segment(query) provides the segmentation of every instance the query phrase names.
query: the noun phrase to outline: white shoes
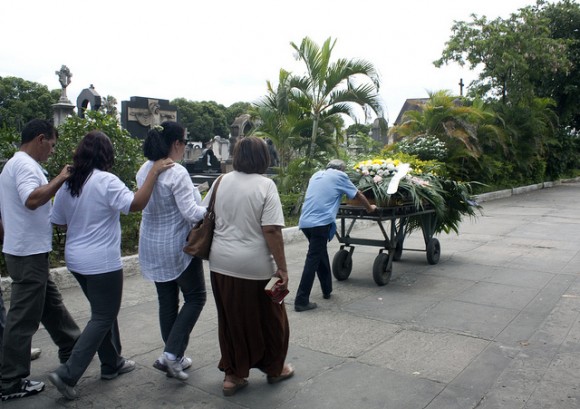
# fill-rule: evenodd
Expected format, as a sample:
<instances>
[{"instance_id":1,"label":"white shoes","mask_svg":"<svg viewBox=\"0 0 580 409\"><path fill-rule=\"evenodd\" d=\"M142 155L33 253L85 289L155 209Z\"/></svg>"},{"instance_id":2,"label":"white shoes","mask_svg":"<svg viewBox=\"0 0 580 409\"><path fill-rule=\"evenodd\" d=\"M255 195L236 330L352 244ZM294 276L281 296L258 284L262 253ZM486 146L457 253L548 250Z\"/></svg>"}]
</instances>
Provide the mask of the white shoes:
<instances>
[{"instance_id":1,"label":"white shoes","mask_svg":"<svg viewBox=\"0 0 580 409\"><path fill-rule=\"evenodd\" d=\"M168 377L174 377L180 380L188 380L188 375L184 371L192 366L192 360L188 357L184 357L180 359L172 360L168 358L165 354L163 354L154 362L153 367L161 371L166 373Z\"/></svg>"}]
</instances>

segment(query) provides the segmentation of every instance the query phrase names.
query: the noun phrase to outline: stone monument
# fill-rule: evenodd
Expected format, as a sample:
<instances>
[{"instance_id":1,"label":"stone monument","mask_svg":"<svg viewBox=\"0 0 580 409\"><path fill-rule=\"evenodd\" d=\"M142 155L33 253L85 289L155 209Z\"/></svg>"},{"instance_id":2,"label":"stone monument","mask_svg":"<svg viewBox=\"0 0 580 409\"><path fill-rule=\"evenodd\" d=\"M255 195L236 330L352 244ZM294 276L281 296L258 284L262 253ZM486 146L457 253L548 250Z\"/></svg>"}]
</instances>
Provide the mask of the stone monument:
<instances>
[{"instance_id":1,"label":"stone monument","mask_svg":"<svg viewBox=\"0 0 580 409\"><path fill-rule=\"evenodd\" d=\"M66 93L66 89L71 82L72 74L70 70L66 65L62 65L60 70L55 72L59 79L61 86L61 95L58 102L52 105L53 109L54 126L57 127L61 124L66 121L67 117L68 117L74 114L74 109L75 107L68 98Z\"/></svg>"},{"instance_id":2,"label":"stone monument","mask_svg":"<svg viewBox=\"0 0 580 409\"><path fill-rule=\"evenodd\" d=\"M82 90L77 99L77 112L79 117L84 118L85 112L90 106L90 110L97 111L101 107L102 103L102 99L100 95L96 92L95 88L92 83L89 88Z\"/></svg>"},{"instance_id":3,"label":"stone monument","mask_svg":"<svg viewBox=\"0 0 580 409\"><path fill-rule=\"evenodd\" d=\"M233 156L233 149L238 138L242 138L248 134L249 134L253 127L253 124L250 119L251 118L249 114L242 114L234 119L234 122L230 126L230 156Z\"/></svg>"},{"instance_id":4,"label":"stone monument","mask_svg":"<svg viewBox=\"0 0 580 409\"><path fill-rule=\"evenodd\" d=\"M378 117L373 121L371 129L371 135L374 140L381 143L385 144L392 143L387 140L388 131L388 123L384 117Z\"/></svg>"},{"instance_id":5,"label":"stone monument","mask_svg":"<svg viewBox=\"0 0 580 409\"><path fill-rule=\"evenodd\" d=\"M131 97L129 101L122 101L121 124L123 128L127 129L132 136L140 139L144 139L149 129L166 121L177 121L177 107L169 104L168 100L139 97Z\"/></svg>"}]
</instances>

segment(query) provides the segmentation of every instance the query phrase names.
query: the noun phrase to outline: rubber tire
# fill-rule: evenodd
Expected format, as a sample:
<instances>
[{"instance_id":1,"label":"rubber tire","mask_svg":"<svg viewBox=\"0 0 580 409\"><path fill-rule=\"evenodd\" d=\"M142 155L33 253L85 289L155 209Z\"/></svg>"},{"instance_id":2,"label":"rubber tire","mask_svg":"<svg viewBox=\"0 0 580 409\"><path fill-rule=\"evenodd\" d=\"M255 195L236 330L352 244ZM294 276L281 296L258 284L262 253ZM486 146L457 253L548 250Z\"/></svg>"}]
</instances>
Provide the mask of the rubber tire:
<instances>
[{"instance_id":1,"label":"rubber tire","mask_svg":"<svg viewBox=\"0 0 580 409\"><path fill-rule=\"evenodd\" d=\"M373 266L373 278L375 282L378 286L383 286L387 284L390 280L392 272L392 262L389 261L389 255L385 253L380 253L375 259Z\"/></svg>"},{"instance_id":2,"label":"rubber tire","mask_svg":"<svg viewBox=\"0 0 580 409\"><path fill-rule=\"evenodd\" d=\"M335 278L339 281L343 281L349 278L352 268L352 257L350 251L342 249L338 251L335 255L333 259L332 268L332 272Z\"/></svg>"},{"instance_id":3,"label":"rubber tire","mask_svg":"<svg viewBox=\"0 0 580 409\"><path fill-rule=\"evenodd\" d=\"M441 249L439 240L435 238L431 238L428 243L427 246L426 250L427 260L430 265L434 265L438 263L440 258L441 253Z\"/></svg>"}]
</instances>

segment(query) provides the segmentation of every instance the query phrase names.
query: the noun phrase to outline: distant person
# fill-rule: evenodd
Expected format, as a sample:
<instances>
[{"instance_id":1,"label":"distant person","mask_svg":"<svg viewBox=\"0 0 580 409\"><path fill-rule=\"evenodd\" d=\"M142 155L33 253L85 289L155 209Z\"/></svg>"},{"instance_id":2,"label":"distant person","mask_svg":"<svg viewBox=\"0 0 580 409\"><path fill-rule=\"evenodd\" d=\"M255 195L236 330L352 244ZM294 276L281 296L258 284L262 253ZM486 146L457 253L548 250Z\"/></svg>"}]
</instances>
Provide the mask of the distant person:
<instances>
[{"instance_id":1,"label":"distant person","mask_svg":"<svg viewBox=\"0 0 580 409\"><path fill-rule=\"evenodd\" d=\"M146 182L148 173L157 160L168 158L176 162L175 166L162 174L155 185L151 198L143 211L139 239L139 260L143 276L154 282L158 296L161 335L165 345L164 351L152 366L179 380L186 380L189 376L183 371L192 366L192 359L185 356L191 332L199 317L207 298L202 260L188 255L183 250L187 236L193 225L203 218L207 208L200 206L201 195L193 183L187 170L178 163L183 159L186 144L184 127L175 122L165 122L149 131L144 143L144 154L148 161L142 165L136 176L138 187ZM179 310L179 294L181 290L184 302Z\"/></svg>"},{"instance_id":2,"label":"distant person","mask_svg":"<svg viewBox=\"0 0 580 409\"><path fill-rule=\"evenodd\" d=\"M205 148L202 152L202 163L208 167L209 168L215 167L219 161L218 160L213 150L212 146L212 142L211 141L206 143Z\"/></svg>"},{"instance_id":3,"label":"distant person","mask_svg":"<svg viewBox=\"0 0 580 409\"><path fill-rule=\"evenodd\" d=\"M6 317L2 349L1 380L2 401L30 396L41 392L45 386L43 382L26 379L30 374L31 346L32 339L41 322L58 348L59 362L66 362L80 333L79 329L63 303L62 296L49 274L49 253L52 249L52 226L49 221L52 205L52 198L60 187L70 176L69 167L65 166L57 177L48 182L46 172L40 163L45 162L53 152L59 133L49 121L35 119L26 124L22 132L20 149L5 165L0 176L0 209L4 231L3 251L8 272L12 280L10 307Z\"/></svg>"},{"instance_id":4,"label":"distant person","mask_svg":"<svg viewBox=\"0 0 580 409\"><path fill-rule=\"evenodd\" d=\"M336 159L329 162L325 170L318 171L310 178L299 222L299 227L310 243L301 279L295 299L295 311L300 312L316 308L317 304L309 300L315 276L316 274L320 282L324 299L330 299L332 291L332 277L327 248L327 244L332 238L336 229L336 217L342 196L346 194L350 199L357 197L362 201L368 213L376 210L376 206L370 204L366 198L350 180L348 176L344 171L346 164L341 160Z\"/></svg>"},{"instance_id":5,"label":"distant person","mask_svg":"<svg viewBox=\"0 0 580 409\"><path fill-rule=\"evenodd\" d=\"M221 356L218 368L225 373L222 392L226 396L231 396L249 384L247 380L251 368L257 368L266 374L269 383L275 383L290 378L295 373L292 365L285 363L289 339L289 325L284 303L274 303L263 290L273 275L281 278L280 288L287 289L288 275L282 233L284 219L279 195L275 183L262 175L269 166L269 153L264 140L254 137L238 139L233 154L233 171L224 175L215 193L213 185L203 203L208 204L212 194L216 194L215 202L216 226L209 259L212 287L218 315L218 333Z\"/></svg>"},{"instance_id":6,"label":"distant person","mask_svg":"<svg viewBox=\"0 0 580 409\"><path fill-rule=\"evenodd\" d=\"M67 231L65 250L66 266L78 282L90 305L91 315L68 360L48 377L66 399L76 399L78 395L74 387L86 370L97 351L101 362L101 379L110 380L135 369L135 362L122 357L117 318L121 305L123 282L123 274L121 256L121 238L120 213L126 214L142 210L147 204L159 175L174 165L171 159L159 160L152 166L142 187L133 194L117 176L109 172L114 163L113 145L107 135L99 131L91 131L79 142L73 157L73 168L71 176L56 195L51 220L53 224Z\"/></svg>"}]
</instances>

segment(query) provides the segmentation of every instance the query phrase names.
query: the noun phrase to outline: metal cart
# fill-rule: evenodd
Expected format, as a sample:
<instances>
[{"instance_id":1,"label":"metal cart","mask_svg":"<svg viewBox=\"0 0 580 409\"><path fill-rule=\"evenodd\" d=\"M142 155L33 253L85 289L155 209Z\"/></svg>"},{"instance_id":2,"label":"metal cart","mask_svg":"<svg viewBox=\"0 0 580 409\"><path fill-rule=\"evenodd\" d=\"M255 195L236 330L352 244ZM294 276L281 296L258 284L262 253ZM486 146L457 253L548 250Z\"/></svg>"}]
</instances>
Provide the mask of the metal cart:
<instances>
[{"instance_id":1,"label":"metal cart","mask_svg":"<svg viewBox=\"0 0 580 409\"><path fill-rule=\"evenodd\" d=\"M419 208L414 205L406 205L391 207L378 207L374 213L367 213L364 207L342 204L339 208L337 216L339 220L336 236L341 244L340 249L334 256L332 264L332 271L335 278L340 281L346 280L350 275L352 268L352 255L356 245L376 246L380 247L379 253L375 259L373 266L373 278L377 285L382 286L387 284L391 278L392 268L392 262L400 260L404 250L413 251L426 251L427 260L429 264L437 264L440 257L440 245L439 240L433 237L437 224L436 212L432 207L426 206ZM358 220L371 220L377 222L383 235L384 239L355 238L350 236L355 225ZM422 231L426 249L415 249L403 248L405 237L417 227L417 223Z\"/></svg>"}]
</instances>

